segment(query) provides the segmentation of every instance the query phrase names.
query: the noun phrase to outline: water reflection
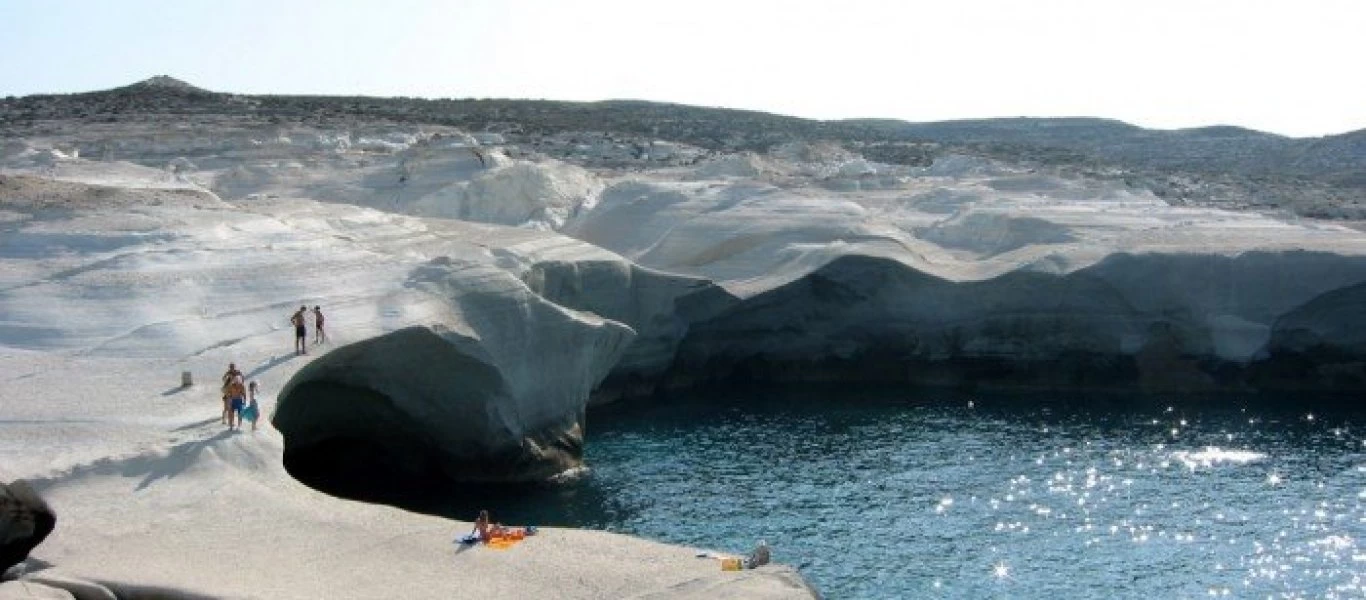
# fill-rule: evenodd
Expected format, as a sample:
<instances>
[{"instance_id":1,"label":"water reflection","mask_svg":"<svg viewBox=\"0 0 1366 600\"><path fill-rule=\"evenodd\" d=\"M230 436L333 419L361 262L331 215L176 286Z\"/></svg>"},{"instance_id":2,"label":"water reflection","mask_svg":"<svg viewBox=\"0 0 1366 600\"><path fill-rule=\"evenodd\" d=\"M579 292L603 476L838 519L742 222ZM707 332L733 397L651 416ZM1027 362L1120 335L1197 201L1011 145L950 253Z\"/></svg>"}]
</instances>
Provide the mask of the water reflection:
<instances>
[{"instance_id":1,"label":"water reflection","mask_svg":"<svg viewBox=\"0 0 1366 600\"><path fill-rule=\"evenodd\" d=\"M741 552L763 537L775 546L775 559L797 565L832 597L1140 597L1253 596L1362 597L1366 559L1366 468L1363 463L1364 416L1327 398L1306 411L1302 398L1293 403L1264 398L1149 399L805 387L706 393L664 404L618 408L589 415L588 475L567 485L480 492L448 505L462 515L491 507L503 520L584 526L637 534L676 543Z\"/></svg>"}]
</instances>

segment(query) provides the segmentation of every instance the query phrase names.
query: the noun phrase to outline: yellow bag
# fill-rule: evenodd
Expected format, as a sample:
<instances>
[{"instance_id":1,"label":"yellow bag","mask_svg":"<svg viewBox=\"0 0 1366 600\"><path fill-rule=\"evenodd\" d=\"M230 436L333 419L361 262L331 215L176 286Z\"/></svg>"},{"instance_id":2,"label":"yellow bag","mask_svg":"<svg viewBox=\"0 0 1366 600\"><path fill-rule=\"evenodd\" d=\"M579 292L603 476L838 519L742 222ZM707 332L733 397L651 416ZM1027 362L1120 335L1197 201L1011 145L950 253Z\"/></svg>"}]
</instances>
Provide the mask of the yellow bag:
<instances>
[{"instance_id":1,"label":"yellow bag","mask_svg":"<svg viewBox=\"0 0 1366 600\"><path fill-rule=\"evenodd\" d=\"M739 571L743 570L743 566L742 559L738 558L724 558L721 562L721 571Z\"/></svg>"}]
</instances>

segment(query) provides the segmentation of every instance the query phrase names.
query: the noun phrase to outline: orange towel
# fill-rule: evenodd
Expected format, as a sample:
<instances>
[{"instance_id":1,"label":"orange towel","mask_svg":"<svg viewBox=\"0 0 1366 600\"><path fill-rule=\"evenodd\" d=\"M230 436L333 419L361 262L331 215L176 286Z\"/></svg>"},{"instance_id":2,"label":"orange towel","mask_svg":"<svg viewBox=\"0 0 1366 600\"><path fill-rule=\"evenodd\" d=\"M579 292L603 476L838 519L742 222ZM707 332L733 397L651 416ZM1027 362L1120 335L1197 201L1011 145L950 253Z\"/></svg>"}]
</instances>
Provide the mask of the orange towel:
<instances>
[{"instance_id":1,"label":"orange towel","mask_svg":"<svg viewBox=\"0 0 1366 600\"><path fill-rule=\"evenodd\" d=\"M516 544L518 540L502 537L495 537L490 539L486 546L492 549L502 550L507 549Z\"/></svg>"}]
</instances>

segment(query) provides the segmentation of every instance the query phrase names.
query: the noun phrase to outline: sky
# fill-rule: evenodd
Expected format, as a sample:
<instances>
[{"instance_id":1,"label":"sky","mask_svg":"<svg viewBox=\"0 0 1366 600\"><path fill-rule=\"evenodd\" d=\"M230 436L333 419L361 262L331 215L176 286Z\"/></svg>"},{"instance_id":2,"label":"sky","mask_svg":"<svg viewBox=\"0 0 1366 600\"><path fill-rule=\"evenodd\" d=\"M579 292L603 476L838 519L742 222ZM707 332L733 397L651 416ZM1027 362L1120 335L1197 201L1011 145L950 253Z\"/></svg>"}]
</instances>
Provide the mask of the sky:
<instances>
[{"instance_id":1,"label":"sky","mask_svg":"<svg viewBox=\"0 0 1366 600\"><path fill-rule=\"evenodd\" d=\"M214 91L246 93L557 99L564 100L639 99L758 110L818 119L878 117L912 121L1021 116L1098 116L1161 129L1227 124L1294 136L1314 136L1366 129L1366 0L948 0L922 1L825 0L821 2L748 0L387 0L383 1L199 0L0 0L0 96L99 90L166 74Z\"/></svg>"}]
</instances>

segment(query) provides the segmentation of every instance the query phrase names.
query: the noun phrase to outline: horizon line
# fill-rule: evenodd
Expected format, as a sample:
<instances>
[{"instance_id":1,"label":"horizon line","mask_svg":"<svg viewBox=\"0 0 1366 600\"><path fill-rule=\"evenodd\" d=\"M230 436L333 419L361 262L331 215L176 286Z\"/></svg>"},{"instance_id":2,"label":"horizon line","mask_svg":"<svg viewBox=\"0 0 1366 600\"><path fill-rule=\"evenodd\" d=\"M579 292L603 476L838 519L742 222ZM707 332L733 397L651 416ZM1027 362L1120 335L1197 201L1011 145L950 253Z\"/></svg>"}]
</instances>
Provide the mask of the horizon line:
<instances>
[{"instance_id":1,"label":"horizon line","mask_svg":"<svg viewBox=\"0 0 1366 600\"><path fill-rule=\"evenodd\" d=\"M1222 128L1235 128L1250 132L1296 140L1319 139L1347 135L1366 130L1366 125L1332 133L1299 136L1281 133L1230 123L1214 123L1182 127L1163 127L1144 125L1113 117L1093 115L1006 115L958 117L930 120L909 120L901 117L871 116L845 117L830 119L817 118L772 111L763 109L687 103L678 101L620 97L588 100L535 97L392 95L303 92L281 93L270 92L264 93L217 91L196 85L174 75L158 74L126 84L100 89L53 92L35 92L22 95L5 94L0 100L21 99L37 96L64 96L103 93L144 84L164 85L150 82L159 78L168 78L195 90L208 93L236 96L321 97L333 98L416 99L424 100L557 102L581 104L620 102L636 102L762 114L825 123L834 123L850 121L895 121L912 125L981 121L1027 120L1083 120L1108 121L1148 131L1175 132ZM164 86L170 89L184 89L174 86Z\"/></svg>"}]
</instances>

